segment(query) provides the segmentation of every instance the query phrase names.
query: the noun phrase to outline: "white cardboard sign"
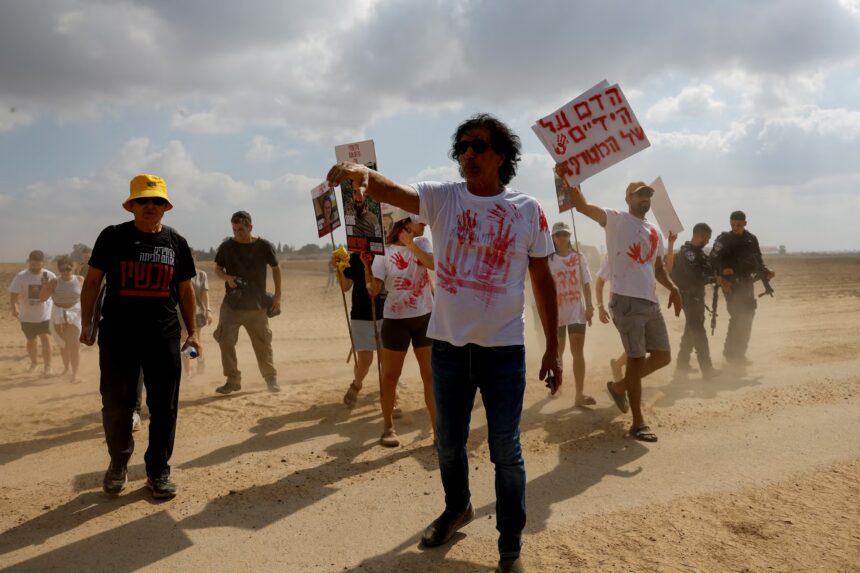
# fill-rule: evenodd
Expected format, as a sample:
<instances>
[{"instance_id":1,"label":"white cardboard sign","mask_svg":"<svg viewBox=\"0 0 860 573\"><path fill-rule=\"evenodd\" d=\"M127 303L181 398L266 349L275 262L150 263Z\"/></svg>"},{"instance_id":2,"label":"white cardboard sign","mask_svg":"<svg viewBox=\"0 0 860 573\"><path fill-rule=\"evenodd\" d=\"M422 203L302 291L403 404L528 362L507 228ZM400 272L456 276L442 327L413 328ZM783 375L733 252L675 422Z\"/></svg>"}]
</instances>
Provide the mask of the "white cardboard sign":
<instances>
[{"instance_id":1,"label":"white cardboard sign","mask_svg":"<svg viewBox=\"0 0 860 573\"><path fill-rule=\"evenodd\" d=\"M649 142L618 84L610 85L604 80L549 115L537 121L532 129L557 163L566 165L565 179L573 187L597 173L650 146Z\"/></svg>"},{"instance_id":2,"label":"white cardboard sign","mask_svg":"<svg viewBox=\"0 0 860 573\"><path fill-rule=\"evenodd\" d=\"M649 185L654 189L654 193L651 199L651 209L664 236L668 239L670 233L680 235L684 228L670 199L667 190L660 176Z\"/></svg>"}]
</instances>

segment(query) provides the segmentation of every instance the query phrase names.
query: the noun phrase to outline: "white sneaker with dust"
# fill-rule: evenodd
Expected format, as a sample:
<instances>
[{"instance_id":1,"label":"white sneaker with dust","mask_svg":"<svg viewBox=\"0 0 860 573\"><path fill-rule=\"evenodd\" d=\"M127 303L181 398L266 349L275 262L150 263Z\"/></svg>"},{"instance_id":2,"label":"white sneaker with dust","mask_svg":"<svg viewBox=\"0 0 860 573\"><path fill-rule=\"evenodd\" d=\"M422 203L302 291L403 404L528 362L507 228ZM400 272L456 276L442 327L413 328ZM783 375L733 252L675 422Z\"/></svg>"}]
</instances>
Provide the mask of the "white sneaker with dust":
<instances>
[{"instance_id":1,"label":"white sneaker with dust","mask_svg":"<svg viewBox=\"0 0 860 573\"><path fill-rule=\"evenodd\" d=\"M132 416L132 432L136 432L136 431L140 430L141 424L141 418L139 413L138 412L134 412Z\"/></svg>"}]
</instances>

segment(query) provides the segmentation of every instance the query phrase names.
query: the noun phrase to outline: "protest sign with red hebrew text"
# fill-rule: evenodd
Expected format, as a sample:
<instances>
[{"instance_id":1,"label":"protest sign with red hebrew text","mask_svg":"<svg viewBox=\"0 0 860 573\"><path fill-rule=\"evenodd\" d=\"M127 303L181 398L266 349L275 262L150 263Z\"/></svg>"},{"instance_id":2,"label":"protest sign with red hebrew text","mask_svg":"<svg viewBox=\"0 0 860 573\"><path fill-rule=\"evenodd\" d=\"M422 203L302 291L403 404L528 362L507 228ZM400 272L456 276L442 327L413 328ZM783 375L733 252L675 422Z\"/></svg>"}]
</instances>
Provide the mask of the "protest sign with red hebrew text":
<instances>
[{"instance_id":1,"label":"protest sign with red hebrew text","mask_svg":"<svg viewBox=\"0 0 860 573\"><path fill-rule=\"evenodd\" d=\"M571 186L576 186L589 177L648 147L650 143L618 85L607 86L606 82L602 82L539 121L531 127L557 163L565 165L565 178Z\"/></svg>"}]
</instances>

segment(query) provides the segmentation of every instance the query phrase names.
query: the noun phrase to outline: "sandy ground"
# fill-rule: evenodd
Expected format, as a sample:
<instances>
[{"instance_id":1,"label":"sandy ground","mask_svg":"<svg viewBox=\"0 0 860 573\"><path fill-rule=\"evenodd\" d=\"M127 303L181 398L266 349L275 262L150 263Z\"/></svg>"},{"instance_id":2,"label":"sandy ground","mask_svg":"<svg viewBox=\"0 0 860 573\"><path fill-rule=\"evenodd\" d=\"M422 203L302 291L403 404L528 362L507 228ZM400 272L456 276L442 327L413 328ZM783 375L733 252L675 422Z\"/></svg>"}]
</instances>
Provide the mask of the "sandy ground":
<instances>
[{"instance_id":1,"label":"sandy ground","mask_svg":"<svg viewBox=\"0 0 860 573\"><path fill-rule=\"evenodd\" d=\"M222 380L218 352L209 328L203 332L208 354L205 372L185 377L173 465L181 495L169 502L153 502L143 486L146 431L139 432L127 492L113 500L102 495L99 484L108 462L101 426L96 350L83 352L82 384L28 374L22 335L5 308L0 323L0 533L0 567L21 571L131 571L135 570L335 572L492 571L496 561L493 476L487 450L485 417L479 401L473 417L471 476L477 518L446 547L426 551L416 547L422 529L442 508L441 486L414 358L406 361L402 447L388 450L375 444L381 432L375 377L368 378L358 405L350 411L340 401L351 378L345 322L339 291L327 289L324 262L285 263L285 313L273 321L275 356L284 393L266 393L244 334L239 345L244 391L225 398L213 393ZM536 374L542 348L529 324L529 379L523 423L523 439L528 475L528 520L523 557L533 571L860 571L860 359L860 258L791 258L774 259L776 299L761 299L750 351L754 364L704 383L697 375L673 380L671 366L646 380L647 415L661 441L645 446L624 435L630 419L618 413L602 387L609 375L608 360L621 349L613 327L598 324L587 332L587 389L599 402L593 409L574 409L571 388L550 399ZM711 347L719 358L727 321L722 316ZM675 348L684 324L673 317L667 320ZM1 265L0 284L8 284L16 265ZM213 305L217 308L223 287L214 284Z\"/></svg>"}]
</instances>

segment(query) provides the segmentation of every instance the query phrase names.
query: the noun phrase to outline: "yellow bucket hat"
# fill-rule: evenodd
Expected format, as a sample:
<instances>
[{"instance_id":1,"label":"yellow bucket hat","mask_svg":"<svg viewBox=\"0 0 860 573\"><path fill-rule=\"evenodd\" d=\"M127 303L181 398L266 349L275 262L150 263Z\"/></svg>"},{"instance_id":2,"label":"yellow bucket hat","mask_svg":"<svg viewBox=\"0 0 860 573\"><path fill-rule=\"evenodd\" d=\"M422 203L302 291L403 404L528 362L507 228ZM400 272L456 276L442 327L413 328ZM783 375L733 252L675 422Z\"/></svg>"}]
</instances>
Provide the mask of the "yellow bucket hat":
<instances>
[{"instance_id":1,"label":"yellow bucket hat","mask_svg":"<svg viewBox=\"0 0 860 573\"><path fill-rule=\"evenodd\" d=\"M134 199L155 197L162 198L167 201L165 211L174 208L167 194L167 186L165 182L161 177L150 174L142 174L134 177L130 183L130 195L123 203L123 207L130 212L132 211L130 204Z\"/></svg>"}]
</instances>

